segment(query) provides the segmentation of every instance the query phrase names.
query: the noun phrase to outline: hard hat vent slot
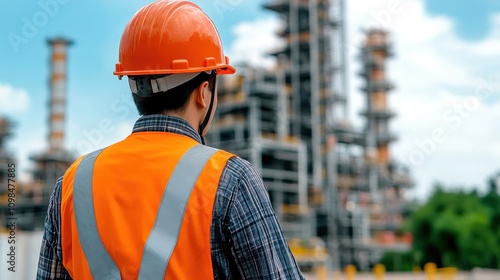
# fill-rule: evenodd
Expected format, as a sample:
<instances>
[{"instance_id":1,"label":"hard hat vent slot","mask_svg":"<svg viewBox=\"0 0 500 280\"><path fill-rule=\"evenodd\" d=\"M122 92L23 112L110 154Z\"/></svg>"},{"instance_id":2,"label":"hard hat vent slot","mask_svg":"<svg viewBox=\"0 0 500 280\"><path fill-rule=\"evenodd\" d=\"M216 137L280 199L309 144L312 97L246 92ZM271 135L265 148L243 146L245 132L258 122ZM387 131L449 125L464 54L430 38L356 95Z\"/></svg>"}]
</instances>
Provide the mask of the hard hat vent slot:
<instances>
[{"instance_id":1,"label":"hard hat vent slot","mask_svg":"<svg viewBox=\"0 0 500 280\"><path fill-rule=\"evenodd\" d=\"M185 59L181 59L177 60L174 60L172 63L172 68L175 69L189 69L189 61Z\"/></svg>"},{"instance_id":2,"label":"hard hat vent slot","mask_svg":"<svg viewBox=\"0 0 500 280\"><path fill-rule=\"evenodd\" d=\"M205 67L213 67L217 66L217 63L215 58L213 57L209 57L205 59Z\"/></svg>"}]
</instances>

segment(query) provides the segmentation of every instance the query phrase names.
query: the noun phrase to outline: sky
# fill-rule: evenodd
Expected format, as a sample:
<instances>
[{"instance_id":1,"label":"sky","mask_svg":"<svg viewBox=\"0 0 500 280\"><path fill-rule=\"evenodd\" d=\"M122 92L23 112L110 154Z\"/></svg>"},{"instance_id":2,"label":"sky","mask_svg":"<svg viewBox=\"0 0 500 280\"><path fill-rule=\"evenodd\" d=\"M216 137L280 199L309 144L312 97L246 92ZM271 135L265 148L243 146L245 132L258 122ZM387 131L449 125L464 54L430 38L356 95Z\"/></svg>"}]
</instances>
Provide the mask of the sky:
<instances>
[{"instance_id":1,"label":"sky","mask_svg":"<svg viewBox=\"0 0 500 280\"><path fill-rule=\"evenodd\" d=\"M426 0L425 3L427 11L432 15L444 15L449 17L454 20L456 27L454 31L461 37L467 40L479 40L486 37L493 27L490 20L493 15L500 10L500 2L493 0L488 0L474 1L473 7L471 7L471 1L467 0L442 0L438 1L432 0Z\"/></svg>"},{"instance_id":2,"label":"sky","mask_svg":"<svg viewBox=\"0 0 500 280\"><path fill-rule=\"evenodd\" d=\"M363 28L380 27L390 30L396 56L388 64L388 76L397 85L389 100L390 106L398 115L389 126L399 139L391 148L393 158L409 166L416 183L408 195L422 198L428 196L435 181L451 187L484 188L486 178L500 170L500 130L494 125L500 118L500 2L493 0L476 0L473 5L465 0L348 0L347 11L350 113L353 124L361 129L363 122L358 113L364 108L363 96L359 89L363 83L356 74L361 69L357 57ZM117 62L119 41L124 27L137 10L152 1L133 0L82 1L68 0L50 0L30 1L4 0L0 12L0 116L7 116L16 122L15 134L8 146L14 153L25 175L32 167L29 155L42 151L47 147L49 52L46 39L62 35L74 41L69 51L65 146L79 155L110 144L126 137L138 115L132 102L126 81L119 81L112 73ZM272 65L272 59L265 55L280 42L274 35L280 24L279 18L271 12L259 8L263 1L237 0L195 0L214 21L221 35L226 52L234 62L244 62L255 65Z\"/></svg>"}]
</instances>

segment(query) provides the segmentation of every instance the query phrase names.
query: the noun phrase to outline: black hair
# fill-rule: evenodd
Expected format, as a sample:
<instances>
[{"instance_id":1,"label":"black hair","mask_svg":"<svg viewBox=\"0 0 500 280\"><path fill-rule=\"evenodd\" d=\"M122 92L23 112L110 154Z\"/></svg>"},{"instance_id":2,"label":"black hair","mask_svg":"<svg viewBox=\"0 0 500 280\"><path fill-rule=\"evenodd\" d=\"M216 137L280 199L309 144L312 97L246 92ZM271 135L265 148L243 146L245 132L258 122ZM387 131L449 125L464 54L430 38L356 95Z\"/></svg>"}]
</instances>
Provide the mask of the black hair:
<instances>
[{"instance_id":1,"label":"black hair","mask_svg":"<svg viewBox=\"0 0 500 280\"><path fill-rule=\"evenodd\" d=\"M204 82L209 81L209 89L213 92L215 91L216 77L216 72L213 70L211 74L207 74L206 72L202 72L191 80L179 86L164 92L153 93L151 97L141 97L136 94L132 93L134 102L140 115L146 115L161 114L167 112L182 112L187 108L188 101L192 94L192 92ZM151 78L158 78L163 75L151 76Z\"/></svg>"}]
</instances>

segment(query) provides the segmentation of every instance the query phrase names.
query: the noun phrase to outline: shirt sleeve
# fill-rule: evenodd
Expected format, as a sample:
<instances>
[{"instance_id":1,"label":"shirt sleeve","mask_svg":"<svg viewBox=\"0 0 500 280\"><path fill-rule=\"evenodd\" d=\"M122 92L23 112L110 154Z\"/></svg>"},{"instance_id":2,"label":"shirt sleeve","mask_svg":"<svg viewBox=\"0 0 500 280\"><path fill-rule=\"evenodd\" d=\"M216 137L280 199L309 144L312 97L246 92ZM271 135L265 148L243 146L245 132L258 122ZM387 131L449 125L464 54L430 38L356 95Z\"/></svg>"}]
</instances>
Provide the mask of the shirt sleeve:
<instances>
[{"instance_id":1,"label":"shirt sleeve","mask_svg":"<svg viewBox=\"0 0 500 280\"><path fill-rule=\"evenodd\" d=\"M242 279L304 279L290 250L273 209L267 192L261 178L249 163L247 163L240 177L239 184L230 206L229 213L229 221L228 228L230 232L232 243L232 253Z\"/></svg>"},{"instance_id":2,"label":"shirt sleeve","mask_svg":"<svg viewBox=\"0 0 500 280\"><path fill-rule=\"evenodd\" d=\"M57 182L50 198L47 214L44 225L44 231L40 253L36 280L55 279L72 279L62 264L62 251L60 233L60 210L61 198L62 176Z\"/></svg>"}]
</instances>

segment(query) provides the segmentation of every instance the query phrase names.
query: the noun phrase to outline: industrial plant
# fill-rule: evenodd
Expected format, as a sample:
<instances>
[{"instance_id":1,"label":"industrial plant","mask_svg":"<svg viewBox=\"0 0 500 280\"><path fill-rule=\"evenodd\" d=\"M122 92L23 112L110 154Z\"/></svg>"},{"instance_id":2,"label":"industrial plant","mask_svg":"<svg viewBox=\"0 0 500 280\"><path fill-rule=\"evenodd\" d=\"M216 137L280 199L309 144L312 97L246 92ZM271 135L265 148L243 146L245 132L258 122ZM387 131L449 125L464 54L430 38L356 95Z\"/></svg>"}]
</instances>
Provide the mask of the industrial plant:
<instances>
[{"instance_id":1,"label":"industrial plant","mask_svg":"<svg viewBox=\"0 0 500 280\"><path fill-rule=\"evenodd\" d=\"M359 74L365 79L366 108L361 114L366 122L363 128L355 129L348 118L347 68L344 1L298 1L277 0L266 3L263 7L277 13L283 23L278 34L286 45L270 53L277 58L277 66L272 70L253 68L241 69L236 77L222 77L219 86L219 103L208 139L210 145L228 150L250 161L262 176L277 215L294 254L302 267L321 265L325 262L337 269L352 263L362 270L367 270L378 261L385 251L409 250L412 237L401 232L404 206L404 191L413 185L408 169L397 163L390 153L390 145L396 138L389 128L389 123L394 114L390 109L388 95L393 86L386 76L386 60L393 55L389 34L383 30L368 30L359 54L362 70Z\"/></svg>"},{"instance_id":2,"label":"industrial plant","mask_svg":"<svg viewBox=\"0 0 500 280\"><path fill-rule=\"evenodd\" d=\"M43 230L43 224L46 214L50 196L58 178L62 176L66 170L77 157L64 148L64 134L66 103L66 79L67 49L72 43L62 37L46 40L51 50L50 65L49 90L50 94L48 102L49 107L47 145L46 150L33 155L29 158L35 163L35 168L32 172L32 182L16 182L16 225L19 230ZM14 162L11 155L5 149L5 141L13 132L14 123L6 118L0 118L0 163L6 162ZM0 221L1 225L7 225L7 191L6 187L0 190ZM6 183L6 170L0 170L0 179ZM6 163L1 168L8 167Z\"/></svg>"},{"instance_id":3,"label":"industrial plant","mask_svg":"<svg viewBox=\"0 0 500 280\"><path fill-rule=\"evenodd\" d=\"M391 144L398 138L390 128L390 123L395 114L391 109L390 93L394 86L386 74L387 60L394 55L389 32L378 29L365 30L365 38L359 50L359 74L364 80L363 92L366 106L360 114L364 121L364 127L354 127L349 117L349 96L356 93L347 92L348 71L345 0L270 0L263 6L281 19L281 28L277 34L283 42L283 47L270 51L268 55L275 56L277 63L271 70L249 66L240 67L237 74L230 77L220 77L218 81L218 107L206 141L208 145L230 151L251 162L264 180L270 199L292 251L301 267L307 269L325 265L338 270L352 263L361 270L371 269L386 251L404 251L410 249L412 238L401 230L404 217L405 201L404 192L413 185L409 169L397 162L397 156L390 153ZM66 93L66 64L67 50L72 42L63 37L47 40L51 51L51 66L47 149L30 157L35 164L31 182L25 182L17 187L18 202L17 209L19 231L42 230L50 195L57 180L77 157L63 147L64 136ZM0 118L0 167L5 168L4 162L15 162L12 154L5 147L8 137L15 132L15 123L5 118ZM7 209L7 191L3 184L0 193L0 225L6 225ZM0 169L0 180L6 182L7 170Z\"/></svg>"}]
</instances>

